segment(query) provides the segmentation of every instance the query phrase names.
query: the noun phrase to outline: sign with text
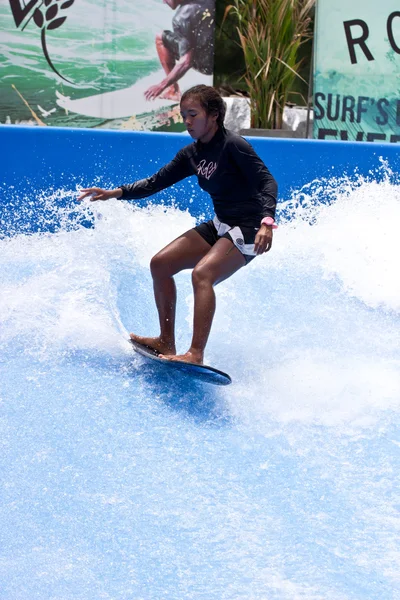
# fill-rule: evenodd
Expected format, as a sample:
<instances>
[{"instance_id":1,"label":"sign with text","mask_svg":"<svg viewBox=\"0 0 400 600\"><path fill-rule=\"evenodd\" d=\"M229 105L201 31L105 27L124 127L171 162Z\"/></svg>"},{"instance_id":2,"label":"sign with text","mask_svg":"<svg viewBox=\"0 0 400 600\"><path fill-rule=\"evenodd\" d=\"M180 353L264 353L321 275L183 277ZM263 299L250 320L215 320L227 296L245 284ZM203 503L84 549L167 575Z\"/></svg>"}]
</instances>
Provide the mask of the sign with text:
<instances>
[{"instance_id":1,"label":"sign with text","mask_svg":"<svg viewBox=\"0 0 400 600\"><path fill-rule=\"evenodd\" d=\"M318 0L316 20L314 77L314 137L320 139L400 143L400 6L398 0L351 0L335 0Z\"/></svg>"}]
</instances>

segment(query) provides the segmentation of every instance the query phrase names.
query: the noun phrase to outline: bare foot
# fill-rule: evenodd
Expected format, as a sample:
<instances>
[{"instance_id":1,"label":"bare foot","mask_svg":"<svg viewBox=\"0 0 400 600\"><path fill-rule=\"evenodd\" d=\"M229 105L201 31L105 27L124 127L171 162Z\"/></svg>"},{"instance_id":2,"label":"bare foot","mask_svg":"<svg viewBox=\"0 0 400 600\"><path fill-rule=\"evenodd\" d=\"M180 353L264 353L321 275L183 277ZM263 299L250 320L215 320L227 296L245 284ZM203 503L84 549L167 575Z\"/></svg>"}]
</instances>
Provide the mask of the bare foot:
<instances>
[{"instance_id":1,"label":"bare foot","mask_svg":"<svg viewBox=\"0 0 400 600\"><path fill-rule=\"evenodd\" d=\"M130 338L134 341L155 350L161 354L167 356L174 355L176 351L175 344L173 344L166 342L159 337L145 337L141 336L131 333Z\"/></svg>"},{"instance_id":2,"label":"bare foot","mask_svg":"<svg viewBox=\"0 0 400 600\"><path fill-rule=\"evenodd\" d=\"M170 355L164 354L166 355L160 354L160 357L165 358L172 361L179 361L203 365L203 353L191 351L189 351L182 355L168 354Z\"/></svg>"},{"instance_id":3,"label":"bare foot","mask_svg":"<svg viewBox=\"0 0 400 600\"><path fill-rule=\"evenodd\" d=\"M164 99L173 100L179 102L181 97L181 94L178 86L177 90L174 86L171 86L165 90L161 95L160 93L160 98Z\"/></svg>"}]
</instances>

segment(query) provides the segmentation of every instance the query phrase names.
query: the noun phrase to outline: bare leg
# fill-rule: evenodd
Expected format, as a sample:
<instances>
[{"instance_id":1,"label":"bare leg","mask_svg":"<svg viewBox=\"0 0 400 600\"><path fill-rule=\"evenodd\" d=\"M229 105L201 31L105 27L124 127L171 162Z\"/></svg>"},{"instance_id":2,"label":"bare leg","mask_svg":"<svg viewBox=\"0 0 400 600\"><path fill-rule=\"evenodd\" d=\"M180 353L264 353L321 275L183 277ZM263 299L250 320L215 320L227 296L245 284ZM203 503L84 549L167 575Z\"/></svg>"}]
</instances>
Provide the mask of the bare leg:
<instances>
[{"instance_id":1,"label":"bare leg","mask_svg":"<svg viewBox=\"0 0 400 600\"><path fill-rule=\"evenodd\" d=\"M164 46L162 38L162 34L156 34L156 47L160 62L167 76L175 66L175 59L171 55L168 49ZM179 86L177 82L167 88L160 96L161 98L179 101L181 96Z\"/></svg>"},{"instance_id":2,"label":"bare leg","mask_svg":"<svg viewBox=\"0 0 400 600\"><path fill-rule=\"evenodd\" d=\"M192 277L194 292L194 317L192 342L188 351L182 355L170 354L166 357L172 360L178 360L202 364L204 359L204 352L211 328L216 306L215 293L213 287L229 277L245 264L244 257L231 241L225 238L221 238L199 262L194 269Z\"/></svg>"},{"instance_id":3,"label":"bare leg","mask_svg":"<svg viewBox=\"0 0 400 600\"><path fill-rule=\"evenodd\" d=\"M176 287L172 276L185 269L193 268L210 250L210 246L195 230L190 230L172 242L153 257L151 264L154 294L160 322L160 335L156 337L145 337L131 334L131 339L156 350L165 355L172 355L176 354L175 337Z\"/></svg>"}]
</instances>

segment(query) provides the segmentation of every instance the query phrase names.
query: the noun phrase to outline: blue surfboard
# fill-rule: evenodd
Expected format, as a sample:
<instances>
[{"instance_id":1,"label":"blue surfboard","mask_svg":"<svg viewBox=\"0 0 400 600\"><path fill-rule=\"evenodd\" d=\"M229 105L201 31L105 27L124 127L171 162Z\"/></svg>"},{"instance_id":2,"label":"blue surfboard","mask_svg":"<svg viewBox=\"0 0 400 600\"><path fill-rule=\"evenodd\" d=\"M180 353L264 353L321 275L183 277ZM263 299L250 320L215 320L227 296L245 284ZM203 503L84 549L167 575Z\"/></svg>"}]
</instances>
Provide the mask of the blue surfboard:
<instances>
[{"instance_id":1,"label":"blue surfboard","mask_svg":"<svg viewBox=\"0 0 400 600\"><path fill-rule=\"evenodd\" d=\"M155 362L161 366L166 368L178 370L198 380L216 385L229 385L232 381L230 376L226 373L215 368L214 367L181 361L173 361L159 357L159 352L130 339L131 342L136 352L137 352L145 358Z\"/></svg>"}]
</instances>

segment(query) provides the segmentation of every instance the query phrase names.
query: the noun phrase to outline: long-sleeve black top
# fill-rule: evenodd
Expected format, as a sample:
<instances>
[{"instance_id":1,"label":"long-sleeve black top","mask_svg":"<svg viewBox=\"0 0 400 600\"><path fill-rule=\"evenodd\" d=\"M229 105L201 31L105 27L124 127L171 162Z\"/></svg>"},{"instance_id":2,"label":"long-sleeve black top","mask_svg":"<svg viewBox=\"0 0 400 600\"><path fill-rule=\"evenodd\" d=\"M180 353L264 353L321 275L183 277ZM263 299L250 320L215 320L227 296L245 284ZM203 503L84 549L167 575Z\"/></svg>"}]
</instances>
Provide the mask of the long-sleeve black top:
<instances>
[{"instance_id":1,"label":"long-sleeve black top","mask_svg":"<svg viewBox=\"0 0 400 600\"><path fill-rule=\"evenodd\" d=\"M123 190L122 199L139 199L147 197L176 183L191 175L197 175L200 187L211 195L215 212L219 220L233 227L238 225L259 227L261 219L266 216L275 217L277 190L277 183L261 159L250 144L242 137L221 127L207 144L197 141L185 147L178 152L174 159L163 167L154 175L145 179L139 180L132 184L118 186Z\"/></svg>"}]
</instances>

